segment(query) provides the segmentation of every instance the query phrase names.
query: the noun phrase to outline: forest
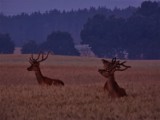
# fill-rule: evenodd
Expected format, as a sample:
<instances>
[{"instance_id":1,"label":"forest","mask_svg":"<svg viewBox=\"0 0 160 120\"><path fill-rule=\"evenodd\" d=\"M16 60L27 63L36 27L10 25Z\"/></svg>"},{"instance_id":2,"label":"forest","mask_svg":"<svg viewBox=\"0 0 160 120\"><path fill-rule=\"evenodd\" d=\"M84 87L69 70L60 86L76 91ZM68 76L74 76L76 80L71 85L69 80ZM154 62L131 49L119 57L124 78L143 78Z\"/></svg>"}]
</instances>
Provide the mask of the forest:
<instances>
[{"instance_id":1,"label":"forest","mask_svg":"<svg viewBox=\"0 0 160 120\"><path fill-rule=\"evenodd\" d=\"M160 43L160 6L158 2L145 1L137 8L129 6L128 8L122 9L116 8L112 10L102 7L96 8L92 7L89 9L83 9L68 11L59 11L55 9L44 12L46 13L35 12L31 14L23 13L19 15L11 16L6 16L1 13L0 18L0 40L1 44L0 53L12 53L9 51L5 52L6 48L10 48L14 49L13 45L16 46L23 47L32 42L38 47L38 51L48 47L47 45L55 44L55 48L53 52L57 51L58 47L62 49L67 48L61 46L65 40L65 35L70 36L68 41L73 41L65 43L71 43L73 48L77 44L89 44L93 52L99 57L107 57L109 58L114 57L134 59L160 59L159 45ZM60 37L53 37L52 40L48 40L52 34L60 34L62 35L61 39L64 39L61 43L58 43ZM70 55L78 55L78 53L73 49L75 52L71 54L62 52L57 52L57 54ZM5 46L6 41L10 42L12 47ZM66 51L65 49L61 51Z\"/></svg>"},{"instance_id":2,"label":"forest","mask_svg":"<svg viewBox=\"0 0 160 120\"><path fill-rule=\"evenodd\" d=\"M127 8L123 10L117 9L112 10L102 7L96 8L92 7L89 9L82 9L70 11L60 11L55 9L48 11L44 12L46 13L35 12L31 14L23 13L19 15L11 16L6 16L2 14L0 16L0 33L6 33L10 34L11 38L15 42L17 46L21 46L26 42L29 40L34 40L39 43L45 41L49 33L50 34L54 31L60 31L69 32L72 36L74 40L74 43L79 44L81 40L80 37L80 32L82 29L84 24L87 22L88 18L92 18L93 16L97 14L101 14L107 16L113 15L125 18L131 16L131 15L135 10L135 8L131 7Z\"/></svg>"}]
</instances>

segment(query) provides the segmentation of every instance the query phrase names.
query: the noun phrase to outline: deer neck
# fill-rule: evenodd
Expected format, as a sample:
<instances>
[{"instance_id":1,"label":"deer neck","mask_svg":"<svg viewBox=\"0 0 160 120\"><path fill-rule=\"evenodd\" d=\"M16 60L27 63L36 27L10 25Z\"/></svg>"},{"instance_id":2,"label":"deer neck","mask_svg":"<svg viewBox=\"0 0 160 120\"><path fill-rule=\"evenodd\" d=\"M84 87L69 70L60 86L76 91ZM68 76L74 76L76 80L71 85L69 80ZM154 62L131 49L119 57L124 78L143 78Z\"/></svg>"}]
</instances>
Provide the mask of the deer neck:
<instances>
[{"instance_id":1,"label":"deer neck","mask_svg":"<svg viewBox=\"0 0 160 120\"><path fill-rule=\"evenodd\" d=\"M44 76L43 76L41 71L40 68L36 71L35 70L35 74L38 81L38 83L42 83L43 79L44 81Z\"/></svg>"},{"instance_id":2,"label":"deer neck","mask_svg":"<svg viewBox=\"0 0 160 120\"><path fill-rule=\"evenodd\" d=\"M113 74L109 76L108 81L109 82L107 82L109 86L108 86L111 91L113 90L117 90L116 91L120 88L116 81L115 82L114 72Z\"/></svg>"},{"instance_id":3,"label":"deer neck","mask_svg":"<svg viewBox=\"0 0 160 120\"><path fill-rule=\"evenodd\" d=\"M108 77L108 81L115 81L115 79L114 74L112 74Z\"/></svg>"}]
</instances>

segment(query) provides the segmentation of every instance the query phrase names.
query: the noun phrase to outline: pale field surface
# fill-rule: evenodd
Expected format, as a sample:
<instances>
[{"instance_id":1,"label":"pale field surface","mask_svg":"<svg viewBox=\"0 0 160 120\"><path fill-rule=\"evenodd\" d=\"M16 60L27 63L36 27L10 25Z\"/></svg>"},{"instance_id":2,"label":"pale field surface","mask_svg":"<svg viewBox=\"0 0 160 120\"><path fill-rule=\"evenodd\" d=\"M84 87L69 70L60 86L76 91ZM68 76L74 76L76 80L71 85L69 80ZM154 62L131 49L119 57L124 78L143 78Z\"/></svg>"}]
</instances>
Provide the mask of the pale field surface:
<instances>
[{"instance_id":1,"label":"pale field surface","mask_svg":"<svg viewBox=\"0 0 160 120\"><path fill-rule=\"evenodd\" d=\"M116 80L120 86L126 89L128 96L118 99L112 99L107 96L107 92L103 91L103 87L106 79L101 76L96 70L103 68L101 61L101 59L95 58L55 56L51 55L49 57L45 62L41 63L41 70L44 75L53 78L57 78L63 80L66 86L61 88L53 86L48 87L46 86L39 86L37 82L34 73L26 70L30 65L28 61L30 55L0 55L0 120L159 120L160 118L160 61L134 61L128 60L126 64L132 66L132 68L122 72L116 72L115 76Z\"/></svg>"}]
</instances>

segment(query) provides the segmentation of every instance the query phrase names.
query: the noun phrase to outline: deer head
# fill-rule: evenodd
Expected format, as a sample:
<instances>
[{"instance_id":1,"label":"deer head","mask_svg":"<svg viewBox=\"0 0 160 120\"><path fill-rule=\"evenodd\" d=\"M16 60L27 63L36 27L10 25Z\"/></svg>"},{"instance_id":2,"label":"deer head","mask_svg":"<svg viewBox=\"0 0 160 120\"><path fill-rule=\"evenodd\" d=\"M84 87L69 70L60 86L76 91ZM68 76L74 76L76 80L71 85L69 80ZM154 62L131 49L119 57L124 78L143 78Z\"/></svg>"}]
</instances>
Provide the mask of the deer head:
<instances>
[{"instance_id":1,"label":"deer head","mask_svg":"<svg viewBox=\"0 0 160 120\"><path fill-rule=\"evenodd\" d=\"M118 59L114 58L113 57L112 61L110 61L102 59L102 63L104 64L104 69L99 69L98 72L105 77L108 77L114 75L114 72L117 71L123 71L129 68L131 68L131 66L129 66L125 65L126 61L122 62L116 60Z\"/></svg>"},{"instance_id":2,"label":"deer head","mask_svg":"<svg viewBox=\"0 0 160 120\"><path fill-rule=\"evenodd\" d=\"M49 52L48 52L46 56L42 53L39 53L38 57L36 58L37 59L33 58L33 53L29 59L29 61L31 65L31 66L26 69L29 71L38 71L39 69L40 62L42 62L46 60L48 58Z\"/></svg>"}]
</instances>

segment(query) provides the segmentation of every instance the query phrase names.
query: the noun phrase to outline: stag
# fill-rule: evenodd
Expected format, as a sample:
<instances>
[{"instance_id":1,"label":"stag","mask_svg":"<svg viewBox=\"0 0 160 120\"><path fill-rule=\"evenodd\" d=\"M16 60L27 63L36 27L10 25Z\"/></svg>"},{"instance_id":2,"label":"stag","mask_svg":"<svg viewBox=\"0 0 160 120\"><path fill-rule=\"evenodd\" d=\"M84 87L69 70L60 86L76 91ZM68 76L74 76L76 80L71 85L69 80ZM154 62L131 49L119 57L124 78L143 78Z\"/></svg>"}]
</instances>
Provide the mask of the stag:
<instances>
[{"instance_id":1,"label":"stag","mask_svg":"<svg viewBox=\"0 0 160 120\"><path fill-rule=\"evenodd\" d=\"M61 80L48 78L48 77L43 76L41 71L40 68L40 62L42 62L46 60L48 58L49 52L48 52L46 56L44 54L40 53L36 59L34 58L33 57L33 53L29 59L29 61L31 65L31 66L26 69L29 71L34 71L38 82L40 85L51 85L60 86L64 86L64 84Z\"/></svg>"},{"instance_id":2,"label":"stag","mask_svg":"<svg viewBox=\"0 0 160 120\"><path fill-rule=\"evenodd\" d=\"M125 96L127 96L125 89L120 87L115 80L114 72L115 73L117 71L123 71L131 67L132 66L129 66L125 65L126 61L122 62L116 60L118 59L114 58L113 57L112 61L107 61L109 60L102 59L102 62L104 66L104 69L99 69L98 72L103 76L106 78L107 78L107 80L104 86L104 90L107 90L108 91L108 95L113 98L117 98Z\"/></svg>"}]
</instances>

